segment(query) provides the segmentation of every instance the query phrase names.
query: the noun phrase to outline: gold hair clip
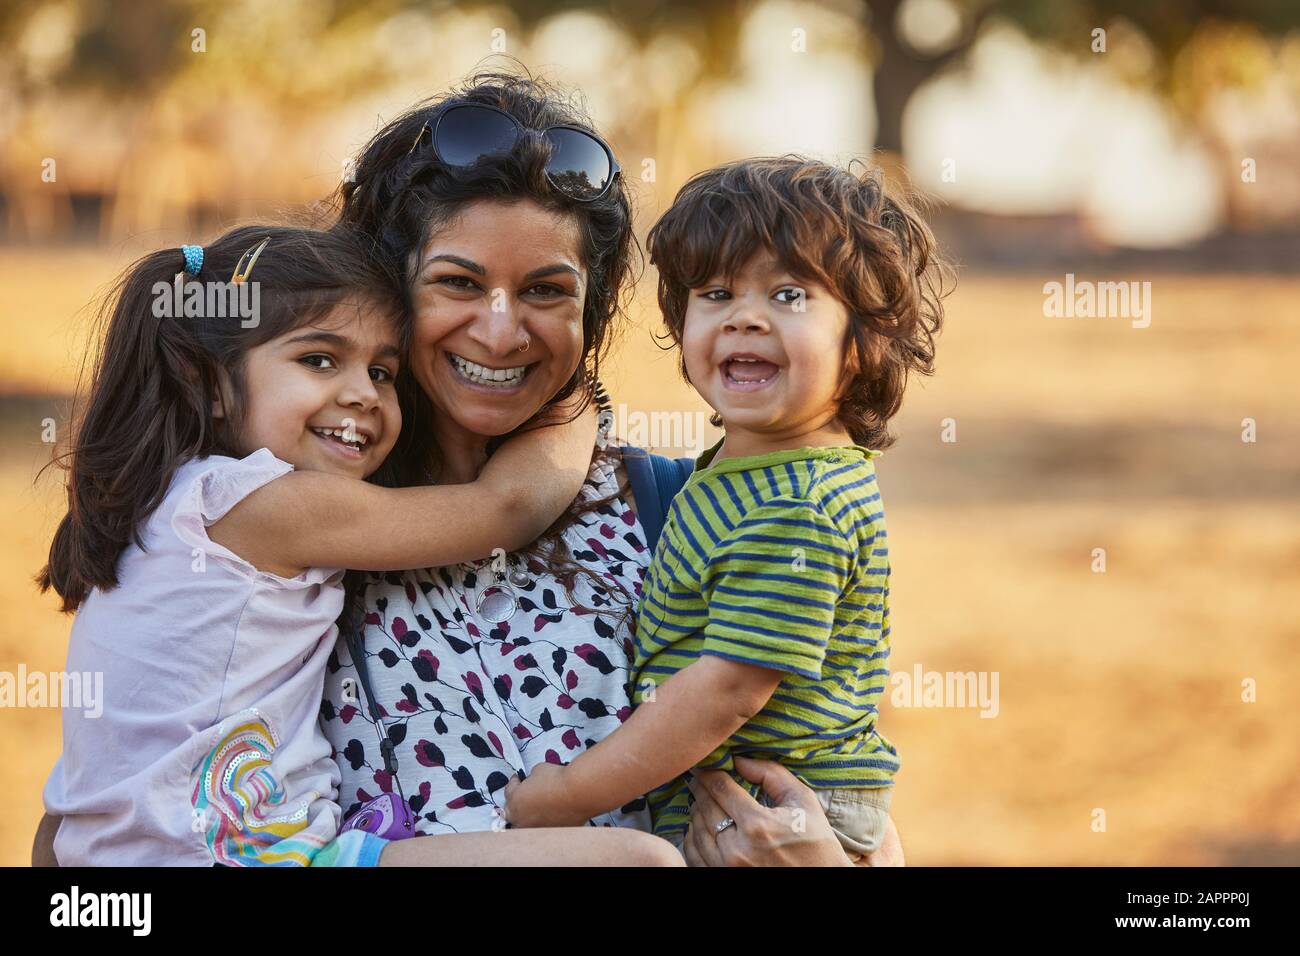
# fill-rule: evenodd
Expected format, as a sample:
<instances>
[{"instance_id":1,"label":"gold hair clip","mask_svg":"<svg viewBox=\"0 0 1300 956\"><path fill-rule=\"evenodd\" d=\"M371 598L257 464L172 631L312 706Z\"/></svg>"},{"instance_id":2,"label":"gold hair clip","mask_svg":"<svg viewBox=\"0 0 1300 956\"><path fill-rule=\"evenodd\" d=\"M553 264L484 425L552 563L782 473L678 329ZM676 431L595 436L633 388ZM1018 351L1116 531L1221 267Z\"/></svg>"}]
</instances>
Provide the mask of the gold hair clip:
<instances>
[{"instance_id":1,"label":"gold hair clip","mask_svg":"<svg viewBox=\"0 0 1300 956\"><path fill-rule=\"evenodd\" d=\"M269 236L255 247L244 253L235 269L231 280L232 284L239 284L247 281L258 258L269 242Z\"/></svg>"},{"instance_id":2,"label":"gold hair clip","mask_svg":"<svg viewBox=\"0 0 1300 956\"><path fill-rule=\"evenodd\" d=\"M429 123L425 121L406 155L409 157L412 154L421 146L425 136L430 132Z\"/></svg>"}]
</instances>

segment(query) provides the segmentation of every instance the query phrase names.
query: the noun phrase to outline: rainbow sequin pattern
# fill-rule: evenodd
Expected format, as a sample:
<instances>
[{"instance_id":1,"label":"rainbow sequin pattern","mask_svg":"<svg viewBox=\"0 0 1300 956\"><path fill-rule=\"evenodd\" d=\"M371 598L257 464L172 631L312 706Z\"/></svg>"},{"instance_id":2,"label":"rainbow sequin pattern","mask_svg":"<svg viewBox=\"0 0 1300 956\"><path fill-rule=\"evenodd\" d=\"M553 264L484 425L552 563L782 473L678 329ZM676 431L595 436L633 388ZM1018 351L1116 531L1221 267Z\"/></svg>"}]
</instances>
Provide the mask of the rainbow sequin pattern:
<instances>
[{"instance_id":1,"label":"rainbow sequin pattern","mask_svg":"<svg viewBox=\"0 0 1300 956\"><path fill-rule=\"evenodd\" d=\"M227 719L214 731L212 749L191 771L195 830L202 829L215 862L231 866L309 866L327 841L314 834L301 832L308 824L309 807L321 795L311 790L289 803L271 764L280 740L264 716L254 708Z\"/></svg>"}]
</instances>

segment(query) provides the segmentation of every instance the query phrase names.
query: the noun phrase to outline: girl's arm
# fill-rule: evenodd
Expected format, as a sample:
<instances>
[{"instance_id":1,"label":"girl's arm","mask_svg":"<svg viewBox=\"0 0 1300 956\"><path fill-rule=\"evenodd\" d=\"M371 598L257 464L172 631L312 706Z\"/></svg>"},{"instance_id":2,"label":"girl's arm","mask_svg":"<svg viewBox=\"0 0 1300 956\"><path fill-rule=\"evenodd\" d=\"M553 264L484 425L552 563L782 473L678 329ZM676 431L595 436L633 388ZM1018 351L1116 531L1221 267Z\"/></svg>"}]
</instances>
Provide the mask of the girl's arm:
<instances>
[{"instance_id":1,"label":"girl's arm","mask_svg":"<svg viewBox=\"0 0 1300 956\"><path fill-rule=\"evenodd\" d=\"M656 687L654 699L643 701L623 725L564 767L545 763L532 770L527 779L507 784L505 815L508 821L520 827L579 825L597 815L618 808L694 767L765 706L785 672L706 654Z\"/></svg>"},{"instance_id":2,"label":"girl's arm","mask_svg":"<svg viewBox=\"0 0 1300 956\"><path fill-rule=\"evenodd\" d=\"M267 483L246 497L207 530L209 537L259 568L291 576L308 567L338 567L378 571L440 566L487 556L499 547L508 552L531 544L573 502L588 475L595 440L596 414L592 407L568 424L546 424L507 440L487 462L476 481L467 484L391 489L324 472L293 471Z\"/></svg>"}]
</instances>

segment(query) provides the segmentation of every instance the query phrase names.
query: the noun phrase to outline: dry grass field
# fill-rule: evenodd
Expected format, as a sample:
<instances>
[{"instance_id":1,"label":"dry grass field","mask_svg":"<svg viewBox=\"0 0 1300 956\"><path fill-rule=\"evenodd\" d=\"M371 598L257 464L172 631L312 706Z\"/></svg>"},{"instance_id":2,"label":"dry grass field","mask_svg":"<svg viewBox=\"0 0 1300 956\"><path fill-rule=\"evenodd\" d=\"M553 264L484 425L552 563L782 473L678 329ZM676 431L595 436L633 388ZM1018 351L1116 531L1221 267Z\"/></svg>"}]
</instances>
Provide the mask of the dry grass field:
<instances>
[{"instance_id":1,"label":"dry grass field","mask_svg":"<svg viewBox=\"0 0 1300 956\"><path fill-rule=\"evenodd\" d=\"M884 706L882 725L904 757L894 809L911 864L1300 864L1300 461L1300 278L1152 275L1152 325L1136 330L1124 319L1044 318L1042 282L1063 276L967 275L951 300L935 378L916 383L897 422L898 442L878 464L893 548L894 671L997 672L998 715L986 720L974 708ZM60 669L70 622L30 584L60 513L57 484L32 478L49 451L40 441L41 422L56 402L10 400L1 426L0 491L8 514L0 536L0 671ZM70 389L80 335L75 313L124 261L89 253L47 254L0 251L0 394L56 394ZM59 750L58 712L46 709L0 709L0 788L10 805L0 819L0 864L23 864L41 808L40 787ZM629 413L701 409L676 373L674 356L656 351L645 314L622 341L604 379ZM1244 418L1256 420L1258 441L1242 442ZM1092 570L1097 548L1105 549L1105 573ZM1243 700L1243 682L1253 682L1255 700ZM957 440L940 440L948 418Z\"/></svg>"}]
</instances>

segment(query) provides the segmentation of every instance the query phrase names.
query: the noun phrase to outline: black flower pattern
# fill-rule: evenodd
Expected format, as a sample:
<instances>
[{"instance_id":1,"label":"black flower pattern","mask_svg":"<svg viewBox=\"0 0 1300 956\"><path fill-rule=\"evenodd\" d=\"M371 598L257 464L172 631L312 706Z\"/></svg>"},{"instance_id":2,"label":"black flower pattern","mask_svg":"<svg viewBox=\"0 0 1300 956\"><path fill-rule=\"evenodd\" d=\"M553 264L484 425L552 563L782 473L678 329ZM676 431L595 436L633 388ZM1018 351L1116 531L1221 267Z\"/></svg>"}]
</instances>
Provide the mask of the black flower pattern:
<instances>
[{"instance_id":1,"label":"black flower pattern","mask_svg":"<svg viewBox=\"0 0 1300 956\"><path fill-rule=\"evenodd\" d=\"M596 587L582 574L574 582L575 607L560 581L534 563L525 585L513 584L519 607L511 619L500 624L481 620L475 610L478 588L492 580L487 560L470 565L371 575L367 588L363 640L371 680L384 718L384 733L396 748L401 786L422 833L469 832L494 828L510 776L544 762L567 763L630 716L630 633L621 624L624 605L615 600L620 586L637 600L649 558L641 526L625 501L619 498L575 521L564 533L572 555L611 586ZM381 792L396 792L396 783L384 769L378 733L358 695L359 680L346 644L340 639L327 676L320 719L342 773L339 801L346 818ZM590 823L650 829L645 800L639 799ZM614 492L620 476L608 463L595 463L583 494L602 498Z\"/></svg>"}]
</instances>

